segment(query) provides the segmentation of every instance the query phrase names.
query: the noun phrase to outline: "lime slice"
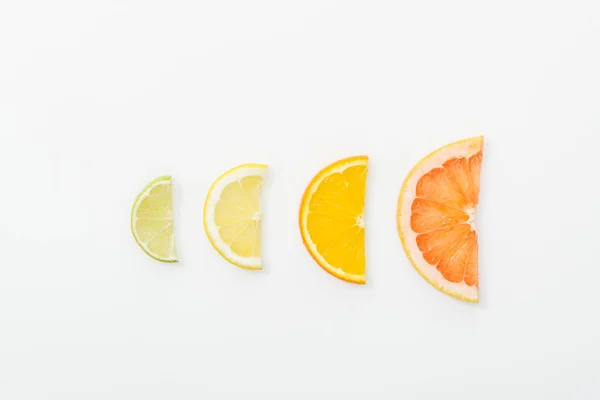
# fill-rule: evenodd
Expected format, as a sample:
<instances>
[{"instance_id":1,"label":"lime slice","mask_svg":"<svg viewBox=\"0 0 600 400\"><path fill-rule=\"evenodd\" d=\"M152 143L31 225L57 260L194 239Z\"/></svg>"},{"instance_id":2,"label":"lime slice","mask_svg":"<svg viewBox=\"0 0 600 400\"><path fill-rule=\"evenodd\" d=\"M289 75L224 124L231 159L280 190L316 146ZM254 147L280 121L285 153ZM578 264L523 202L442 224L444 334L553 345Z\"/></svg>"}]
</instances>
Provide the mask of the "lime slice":
<instances>
[{"instance_id":1,"label":"lime slice","mask_svg":"<svg viewBox=\"0 0 600 400\"><path fill-rule=\"evenodd\" d=\"M156 179L149 183L138 196L133 206L131 217L131 228L135 239L139 246L150 256L158 261L167 262L178 262L173 229L172 192L171 176L164 176Z\"/></svg>"}]
</instances>

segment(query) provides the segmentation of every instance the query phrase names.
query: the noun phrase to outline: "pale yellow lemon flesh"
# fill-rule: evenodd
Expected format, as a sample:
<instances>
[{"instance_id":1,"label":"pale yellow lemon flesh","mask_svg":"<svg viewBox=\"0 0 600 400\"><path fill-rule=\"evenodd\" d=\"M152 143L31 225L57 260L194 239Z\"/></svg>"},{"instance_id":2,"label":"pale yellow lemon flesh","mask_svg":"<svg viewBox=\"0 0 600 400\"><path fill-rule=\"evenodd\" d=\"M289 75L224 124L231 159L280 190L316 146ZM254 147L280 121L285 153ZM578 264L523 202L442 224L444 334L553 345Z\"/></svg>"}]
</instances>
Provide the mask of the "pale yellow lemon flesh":
<instances>
[{"instance_id":1,"label":"pale yellow lemon flesh","mask_svg":"<svg viewBox=\"0 0 600 400\"><path fill-rule=\"evenodd\" d=\"M261 189L266 179L267 166L258 164L245 164L229 170L215 181L207 196L204 209L204 224L207 235L214 248L227 260L233 264L248 269L262 269L261 253L262 223L262 216L260 200Z\"/></svg>"}]
</instances>

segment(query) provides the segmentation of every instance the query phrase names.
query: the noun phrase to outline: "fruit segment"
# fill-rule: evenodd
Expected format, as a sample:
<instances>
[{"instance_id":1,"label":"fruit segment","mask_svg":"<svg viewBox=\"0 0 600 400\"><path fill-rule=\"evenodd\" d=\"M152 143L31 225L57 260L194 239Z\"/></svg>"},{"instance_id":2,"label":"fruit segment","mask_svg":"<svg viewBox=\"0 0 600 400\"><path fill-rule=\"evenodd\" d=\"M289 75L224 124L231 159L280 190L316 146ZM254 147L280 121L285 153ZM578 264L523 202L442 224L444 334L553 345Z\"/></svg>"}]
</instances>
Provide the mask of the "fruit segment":
<instances>
[{"instance_id":1,"label":"fruit segment","mask_svg":"<svg viewBox=\"0 0 600 400\"><path fill-rule=\"evenodd\" d=\"M261 189L266 179L267 166L256 164L243 164L226 172L214 182L207 196L204 209L204 227L211 244L223 257L233 264L243 268L252 269L262 269L261 252L262 216L260 200Z\"/></svg>"},{"instance_id":2,"label":"fruit segment","mask_svg":"<svg viewBox=\"0 0 600 400\"><path fill-rule=\"evenodd\" d=\"M146 186L146 187L138 196L134 204L131 215L131 229L135 239L139 246L150 256L160 261L167 262L178 262L173 229L172 192L171 176L164 176L156 179Z\"/></svg>"},{"instance_id":3,"label":"fruit segment","mask_svg":"<svg viewBox=\"0 0 600 400\"><path fill-rule=\"evenodd\" d=\"M447 145L435 151L420 161L409 174L404 183L398 203L398 228L404 248L411 262L420 274L435 287L449 295L468 301L477 302L479 298L478 287L478 239L475 224L475 214L479 199L480 183L480 175L483 147L483 137L476 137Z\"/></svg>"},{"instance_id":4,"label":"fruit segment","mask_svg":"<svg viewBox=\"0 0 600 400\"><path fill-rule=\"evenodd\" d=\"M366 280L366 265L364 247L364 200L365 196L368 158L364 156L357 156L338 161L328 166L315 176L305 191L300 208L299 225L304 244L315 261L324 269L335 277L354 283L364 284Z\"/></svg>"}]
</instances>

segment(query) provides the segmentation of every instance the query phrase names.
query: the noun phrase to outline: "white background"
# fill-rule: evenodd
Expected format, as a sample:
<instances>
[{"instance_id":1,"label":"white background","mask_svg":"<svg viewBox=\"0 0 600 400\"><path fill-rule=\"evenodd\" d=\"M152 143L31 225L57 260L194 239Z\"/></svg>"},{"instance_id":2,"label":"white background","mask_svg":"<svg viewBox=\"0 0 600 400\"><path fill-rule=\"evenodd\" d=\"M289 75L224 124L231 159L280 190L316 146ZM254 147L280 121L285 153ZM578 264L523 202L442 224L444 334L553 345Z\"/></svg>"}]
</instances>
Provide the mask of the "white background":
<instances>
[{"instance_id":1,"label":"white background","mask_svg":"<svg viewBox=\"0 0 600 400\"><path fill-rule=\"evenodd\" d=\"M177 1L33 1L1 0L0 5L0 170L2 174L0 241L0 398L5 399L476 399L599 399L600 365L598 230L600 223L598 196L600 113L600 3L593 1L335 1L331 0ZM428 285L409 264L396 233L395 210L400 186L412 164L444 143L481 133L486 136L479 212L481 303L475 306L446 297ZM358 153L370 155L366 217L368 285L358 287L332 278L314 263L301 243L297 222L300 198L311 177L328 162ZM211 247L202 228L202 207L209 185L224 170L244 162L268 163L271 173L264 193L264 272L249 272L227 264ZM168 173L176 179L177 237L181 261L178 265L161 264L147 257L136 245L128 228L132 201L149 180Z\"/></svg>"}]
</instances>

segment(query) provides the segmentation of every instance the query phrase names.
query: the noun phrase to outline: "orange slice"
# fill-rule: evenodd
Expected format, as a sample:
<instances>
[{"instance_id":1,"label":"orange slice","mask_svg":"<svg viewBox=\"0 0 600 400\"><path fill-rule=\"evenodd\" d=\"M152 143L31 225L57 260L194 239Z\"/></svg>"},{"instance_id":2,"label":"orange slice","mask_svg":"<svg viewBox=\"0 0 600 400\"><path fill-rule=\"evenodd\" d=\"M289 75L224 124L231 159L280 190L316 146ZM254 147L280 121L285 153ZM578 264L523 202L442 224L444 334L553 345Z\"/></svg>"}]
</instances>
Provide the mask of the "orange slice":
<instances>
[{"instance_id":1,"label":"orange slice","mask_svg":"<svg viewBox=\"0 0 600 400\"><path fill-rule=\"evenodd\" d=\"M480 172L483 148L483 137L475 137L450 144L438 149L421 160L410 172L403 185L398 202L397 219L398 228L402 243L408 257L415 268L430 284L448 295L471 302L479 302L478 279L478 239L475 226L475 214L479 198L480 182Z\"/></svg>"},{"instance_id":2,"label":"orange slice","mask_svg":"<svg viewBox=\"0 0 600 400\"><path fill-rule=\"evenodd\" d=\"M316 175L308 186L302 199L299 218L300 229L304 244L313 258L321 267L334 276L346 281L361 284L366 283L364 241L364 223L363 219L368 157L364 156L357 156L338 161L328 166Z\"/></svg>"}]
</instances>

